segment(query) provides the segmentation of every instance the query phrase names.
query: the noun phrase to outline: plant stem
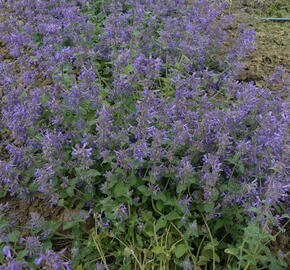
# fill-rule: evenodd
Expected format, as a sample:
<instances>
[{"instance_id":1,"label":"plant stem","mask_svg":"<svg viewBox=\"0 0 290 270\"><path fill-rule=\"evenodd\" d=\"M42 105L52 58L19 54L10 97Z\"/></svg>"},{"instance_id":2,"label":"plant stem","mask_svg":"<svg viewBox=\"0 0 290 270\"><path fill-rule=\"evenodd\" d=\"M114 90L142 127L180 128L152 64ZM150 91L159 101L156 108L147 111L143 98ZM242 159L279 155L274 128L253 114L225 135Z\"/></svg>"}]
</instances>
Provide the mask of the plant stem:
<instances>
[{"instance_id":1,"label":"plant stem","mask_svg":"<svg viewBox=\"0 0 290 270\"><path fill-rule=\"evenodd\" d=\"M212 244L213 260L213 270L215 270L216 269L215 264L215 251L214 240L211 232L207 222L206 221L206 220L203 214L201 214L205 224L209 233Z\"/></svg>"}]
</instances>

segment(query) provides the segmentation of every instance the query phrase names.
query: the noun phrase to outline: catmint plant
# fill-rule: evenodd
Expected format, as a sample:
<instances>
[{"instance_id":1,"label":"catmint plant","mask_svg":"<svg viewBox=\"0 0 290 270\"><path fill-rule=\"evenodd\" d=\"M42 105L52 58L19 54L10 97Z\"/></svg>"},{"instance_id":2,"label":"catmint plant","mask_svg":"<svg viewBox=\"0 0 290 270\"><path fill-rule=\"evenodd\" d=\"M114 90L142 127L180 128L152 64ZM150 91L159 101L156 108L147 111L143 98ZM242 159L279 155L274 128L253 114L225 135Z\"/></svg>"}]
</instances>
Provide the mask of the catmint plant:
<instances>
[{"instance_id":1,"label":"catmint plant","mask_svg":"<svg viewBox=\"0 0 290 270\"><path fill-rule=\"evenodd\" d=\"M63 225L63 230L71 230L72 236L68 237L74 250L85 250L70 261L63 258L65 250L59 252L41 248L40 242L46 238L36 235L27 238L21 243L34 260L34 267L45 269L70 269L84 263L88 269L108 267L108 260L116 270L121 264L128 265L137 258L136 265L143 265L138 258L145 258L150 253L158 263L172 269L176 266L191 269L197 265L214 265L224 254L228 239L241 240L242 225L250 221L265 229L271 219L271 226L278 225L282 218L276 207L289 200L289 105L287 101L289 86L286 71L281 67L267 82L268 87L260 88L252 82L238 82L237 77L242 68L242 61L254 48L255 32L240 24L233 39L226 30L233 24L233 17L227 14L225 1L202 0L192 1L178 0L146 1L118 0L98 1L12 0L1 1L0 17L6 17L0 23L0 38L11 56L11 61L0 61L0 84L5 98L1 106L1 128L7 130L10 136L2 143L8 157L0 161L0 185L8 194L31 202L37 197L47 201L52 207L83 208L94 214L94 233L83 230L77 218ZM43 225L43 218L33 212L27 227L37 232ZM17 265L10 250L5 247L7 270ZM98 257L92 252L92 245L97 249ZM272 93L272 86L279 89ZM86 239L79 244L82 235ZM197 258L192 254L198 250Z\"/></svg>"}]
</instances>

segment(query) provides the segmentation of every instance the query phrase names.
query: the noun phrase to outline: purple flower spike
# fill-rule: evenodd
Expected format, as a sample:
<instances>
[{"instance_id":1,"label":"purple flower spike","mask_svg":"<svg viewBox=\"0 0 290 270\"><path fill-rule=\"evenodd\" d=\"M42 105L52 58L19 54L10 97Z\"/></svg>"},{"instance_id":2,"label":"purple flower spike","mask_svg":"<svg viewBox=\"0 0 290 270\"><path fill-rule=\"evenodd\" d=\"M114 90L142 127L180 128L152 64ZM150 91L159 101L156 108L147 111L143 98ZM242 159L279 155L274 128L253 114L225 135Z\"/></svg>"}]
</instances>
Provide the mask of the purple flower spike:
<instances>
[{"instance_id":1,"label":"purple flower spike","mask_svg":"<svg viewBox=\"0 0 290 270\"><path fill-rule=\"evenodd\" d=\"M3 254L8 258L12 258L11 251L9 246L4 246L2 250Z\"/></svg>"}]
</instances>

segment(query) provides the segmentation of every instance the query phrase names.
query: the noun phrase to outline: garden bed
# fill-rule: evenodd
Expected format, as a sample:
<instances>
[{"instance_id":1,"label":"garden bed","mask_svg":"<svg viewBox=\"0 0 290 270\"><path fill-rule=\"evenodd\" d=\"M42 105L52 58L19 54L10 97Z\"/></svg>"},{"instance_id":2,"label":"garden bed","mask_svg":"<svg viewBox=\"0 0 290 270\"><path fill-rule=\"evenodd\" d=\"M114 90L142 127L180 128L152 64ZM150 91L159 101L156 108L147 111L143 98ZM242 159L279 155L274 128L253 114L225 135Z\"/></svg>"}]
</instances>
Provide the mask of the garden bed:
<instances>
[{"instance_id":1,"label":"garden bed","mask_svg":"<svg viewBox=\"0 0 290 270\"><path fill-rule=\"evenodd\" d=\"M116 146L115 154L116 154L116 160L105 151L100 154L102 158L98 157L96 153L94 153L94 162L90 160L92 148L87 147L87 145L93 145L92 141L90 141L91 137L85 134L85 142L81 140L81 136L69 134L70 138L73 141L76 136L78 142L73 146L72 155L68 154L72 165L67 165L65 176L62 179L72 178L73 181L78 177L81 178L84 174L90 182L92 179L98 179L98 181L104 181L104 179L110 179L110 177L121 177L112 181L116 181L110 188L103 185L100 188L98 183L98 188L101 189L101 192L95 191L93 197L90 197L90 192L86 190L92 187L88 184L88 187L79 183L75 184L71 190L69 185L63 189L57 198L58 204L54 204L55 197L51 194L47 198L43 194L45 194L45 188L37 190L32 184L30 188L34 191L30 193L29 189L27 194L24 194L25 188L15 193L21 196L17 197L9 195L9 192L0 199L0 205L2 204L3 210L6 214L12 218L12 228L9 236L12 240L10 242L2 237L0 245L7 247L8 245L10 249L5 249L2 256L0 256L0 261L7 264L14 263L14 257L17 258L20 264L24 259L28 258L29 265L32 267L34 265L33 260L36 260L40 269L51 269L44 266L50 262L50 250L52 250L52 257L56 258L54 266L62 265L62 267L68 267L68 262L70 259L74 259L74 255L77 257L73 269L94 269L93 264L97 269L111 269L107 265L111 265L110 267L118 267L122 265L121 269L147 269L144 265L140 266L140 259L148 259L148 266L152 258L158 263L155 265L153 263L148 269L161 269L156 267L164 267L163 270L173 269L167 267L174 265L174 269L226 269L222 267L230 267L230 263L236 257L240 260L238 264L239 269L256 269L254 265L257 265L257 269L267 269L261 265L266 259L263 256L267 257L267 250L262 247L262 259L259 263L253 262L253 259L239 256L243 253L243 243L238 255L234 246L231 246L231 239L235 237L226 230L232 230L229 225L234 220L238 224L240 220L245 226L243 229L243 225L236 227L236 234L245 233L245 238L248 237L246 243L251 251L251 245L254 245L257 240L255 237L261 237L261 246L265 242L275 256L278 257L278 261L269 261L270 269L287 269L285 263L281 262L279 257L284 258L290 268L290 254L288 256L282 255L289 253L289 225L286 216L282 216L280 220L281 223L275 226L270 226L268 231L266 224L260 232L258 226L256 227L250 223L252 227L246 227L247 217L245 217L239 207L232 211L241 211L238 217L238 212L236 218L227 213L230 209L224 210L229 221L215 222L215 217L219 217L220 213L217 211L221 206L217 199L216 204L209 203L207 200L201 201L200 194L201 191L196 187L201 184L195 178L189 178L191 182L187 184L181 183L177 187L177 191L182 193L179 195L177 202L172 202L168 192L161 192L158 182L150 182L151 178L147 179L147 172L151 170L150 164L147 169L144 168L138 169L137 180L133 176L123 175L124 172L120 172L120 167L123 171L129 171L128 166L131 166L131 161L125 159L117 165L113 164L115 162L117 164L122 157L117 155L123 152ZM91 76L97 78L98 87L103 87L105 91L101 92L99 99L104 103L103 109L100 107L98 109L98 113L100 113L97 125L101 129L110 128L110 132L97 138L99 144L103 143L107 147L111 142L106 142L109 137L116 144L121 143L125 149L130 144L134 145L136 143L137 137L132 137L131 132L126 135L126 131L121 130L115 131L113 125L111 128L110 123L113 121L104 107L109 106L115 107L111 112L117 112L122 115L124 109L126 111L125 115L132 108L120 97L118 92L120 89L128 86L122 80L116 82L121 84L119 89L118 85L111 86L110 79L115 76L116 81L118 79L118 72L123 74L129 83L129 87L133 89L146 86L149 88L156 84L160 87L164 87L162 91L170 91L162 93L156 100L148 93L136 94L136 104L141 104L140 106L148 106L151 104L155 110L159 109L159 105L157 105L160 102L160 106L164 106L157 112L152 113L162 114L165 112L161 110L171 109L166 104L166 98L163 100L163 96L167 95L169 99L174 96L174 86L177 90L178 87L182 88L182 83L187 83L186 81L183 81L178 87L174 85L175 81L170 81L172 78L166 77L170 70L159 70L161 64L157 61L151 63L151 57L147 59L141 52L140 58L136 58L133 66L129 65L125 67L122 66L125 61L126 64L127 58L132 56L127 55L125 51L124 55L120 54L120 57L124 57L124 59L120 59L113 54L107 56L108 59L102 60L96 65L97 67L94 74L85 74L88 70L83 70L84 73L84 85L91 87L92 81ZM253 27L256 33L256 41L255 41L256 50L243 60L244 70L233 76L236 76L236 80L242 83L253 82L254 85L260 88L270 86L269 80L267 81L266 77L270 77L275 72L277 66L283 66L286 69L283 75L284 80L290 72L290 28L289 23L264 22L256 19L255 10L247 8L240 9L235 8L235 6L231 10L235 17L235 23L227 28L227 32L234 41L238 32L241 31L238 25L243 22L247 27ZM217 67L217 63L210 62L208 65L213 70L213 73L206 73L200 77L202 81L207 75L211 84L207 85L205 81L205 92L207 91L208 96L213 98L209 100L215 106L215 110L219 110L219 107L215 104L221 100L220 96L215 100L216 93L213 91L218 90L217 93L219 95L220 87L228 87L230 84L232 87L236 87L234 82L228 82L228 78L223 78L223 73L232 67L225 66L225 71L219 69L222 67ZM211 153L215 153L216 150L205 142L206 147L204 148L198 143L195 145L196 150L191 152L191 155L195 155L196 161L192 161L197 168L205 167L198 172L206 175L205 170L209 176L214 173L214 166L212 168L207 168L205 164L208 162L211 164L215 161L211 160ZM0 160L5 162L15 155L12 148L5 147L12 142L11 137L13 133L14 139L17 138L15 132L20 130L19 126L16 131L9 124L5 124L7 126L1 130L0 137L3 142L0 147ZM182 230L184 234L191 234L183 228L184 224L186 225L190 204L192 203L192 197L194 193L198 202L197 205L190 209L194 215L188 219L192 219L195 216L197 221L190 223L190 225L198 226L192 230L197 235L196 243L193 236L193 243L191 245L187 243L190 240L184 236L184 239L179 239ZM94 52L88 50L84 50L84 56L80 61L84 61L76 64L77 67L68 67L68 71L63 73L65 76L69 74L73 80L81 74L81 69L85 65L96 68L86 62L90 57L100 59L100 55L95 55ZM122 200L130 205L131 202L129 197L132 188L135 193L142 197L142 203L144 203L148 209L142 204L141 211L142 212L142 221L136 221L138 214L138 206L136 210L133 205L141 202L137 202L132 205L133 217L128 224L123 222L126 221L131 211L126 207ZM165 166L167 166L169 171L176 169L174 166L185 166L185 172L186 173L186 166L190 166L187 159L188 156L182 157L184 155L184 149L180 149L173 156L166 156ZM35 249L30 256L18 247L18 239L22 245L31 236L36 236L47 244L44 246L46 248L39 254L40 247L37 243ZM239 167L239 162L233 159L236 158L239 160L239 157L228 157L223 161L224 166L228 166L227 169L232 171L228 181L235 178L238 178L238 174L244 174L244 167ZM95 119L91 119L91 110L86 108L88 114L81 112L83 118L82 121L75 123L80 125L80 129L86 129L92 136L100 136L91 130L93 126L91 123ZM57 85L53 76L42 77L42 75L32 83L41 89L49 89L50 86ZM36 212L49 223L52 222L50 225L45 225L43 228L31 227L31 219ZM7 66L8 63L13 63L17 56L12 57L8 51L7 46L1 43L2 62ZM161 190L164 188L166 190L168 186L171 192L175 187L170 184L170 175L168 171L164 175L160 184ZM126 233L136 241L137 241L136 250L132 251L131 248L136 248L126 243L126 235L123 241L114 236L114 232L116 235L124 236ZM144 239L147 241L144 249L144 245L138 233L137 236L134 233L133 222L137 228L136 231L145 229L142 226L145 226L148 234ZM176 69L175 72L181 72L182 77L184 74L180 70L185 68L182 61L188 62L187 53L185 53L185 57L170 68ZM149 221L160 229L164 229L164 232L168 233L165 240L165 234L156 234L156 227L151 230L150 224L145 225L147 218ZM238 94L236 96L230 96L221 106L225 106L224 108L237 106L232 104L230 99L239 99ZM278 211L289 214L289 205L287 203L278 204ZM281 84L281 78L278 84L274 83L271 90L279 94L283 85ZM194 247L197 253L201 252L203 254L196 259L197 261L193 264L194 253L191 253L190 250L195 244L198 248ZM157 246L149 251L152 244L148 247L148 235L151 238L154 236L156 238L156 243L154 243ZM104 249L108 248L111 253L104 255L100 245L103 238L108 242L105 243ZM3 85L0 85L0 94L4 105L7 102ZM70 104L73 104L72 114L78 114L78 103L71 99ZM116 142L116 138L113 137L125 131L124 136L128 135L129 142L125 141L120 137L120 142L118 137ZM49 148L49 146L44 146L43 155L48 155L48 160L58 155L57 152L54 153L45 152L45 147ZM163 266L159 260L164 255L164 258L167 253L169 257L172 256L171 261L168 260ZM229 191L225 188L225 184L218 187L224 192L219 190L222 198ZM68 90L72 87L66 76L61 87L67 87ZM102 42L108 42L106 39L113 38L110 36L112 29L106 29L107 36L104 36ZM95 14L90 14L90 10L84 9L91 16L91 20L94 23L98 22L99 18L96 18ZM170 125L165 119L161 118L161 127L157 121L156 126L162 130L162 125ZM52 231L48 238L40 238L47 228ZM54 136L60 136L53 132L47 133L47 140L54 140ZM110 86L115 91L114 98L107 98ZM170 131L173 133L176 132L180 137L179 140L184 140L181 138L187 134L179 133L174 128ZM141 245L143 248L138 255L139 261L135 258L135 252L139 251L138 245ZM102 225L104 228L110 226L110 231L103 233L102 230L98 231ZM148 156L139 159L136 164L147 162ZM146 185L138 182L138 177L146 179L144 181L149 181ZM110 158L112 162L114 170L105 172L108 170ZM170 44L170 39L163 33L164 39L163 42ZM105 213L107 218L107 224L103 216L98 213L96 209ZM45 140L41 136L46 136L45 134L38 135L37 140L43 140L42 144L45 144ZM126 34L117 37L115 41L117 43L125 37ZM14 66L13 72L21 74L22 71L18 70L18 66ZM142 125L137 125L133 132L137 133L139 129L142 130ZM50 117L56 122L58 120L48 113L45 119L50 119ZM213 188L211 185L204 187L205 194L208 194L208 189ZM114 198L112 201L120 202L118 205L111 205L110 198ZM221 179L225 179L227 173L225 170L220 176ZM212 229L217 234L216 239L213 239L211 232ZM113 119L116 126L120 123L118 121L123 121L122 119ZM226 250L227 255L221 259L222 250ZM61 123L59 125L64 125L67 128L71 126L67 122ZM129 116L126 121L129 121L134 126L134 121ZM35 160L32 159L31 163L40 158L35 151ZM253 125L253 128L257 127L252 122L246 125L246 128ZM181 242L176 249L172 243L175 241L177 243ZM237 198L237 205L241 204L239 200L244 200L242 195L241 198ZM102 196L102 201L94 200L95 197ZM271 238L271 234L277 233L277 239ZM104 51L101 52L105 55L107 52L105 48L97 48ZM142 151L135 155L134 158L138 159L138 155L143 155ZM253 208L254 212L251 213L253 218L258 210ZM80 18L80 29L85 22ZM165 145L160 144L158 151L161 151ZM42 175L43 179L49 173L49 170ZM207 115L210 125L212 120L210 115ZM140 115L137 122L145 120ZM36 161L36 168L42 169L40 165ZM131 76L135 71L138 74L136 79L134 76ZM142 40L142 37L136 36L133 39ZM112 220L114 220L118 226L113 227ZM122 100L119 106L115 106L117 104L117 100ZM155 73L160 72L160 77L155 77ZM88 121L91 126L90 128L86 125L85 121ZM222 141L221 144L230 145L230 143ZM187 120L179 119L176 124ZM154 71L147 69L147 65L154 69ZM208 151L208 155L204 155L204 159L201 158L203 154ZM130 186L127 186L128 183L126 177L129 177ZM167 213L167 207L174 209ZM116 23L108 20L108 25ZM242 87L241 91L246 91L246 86ZM27 176L30 168L25 168L25 174L27 170ZM3 228L7 225L2 219ZM221 232L225 234L224 237L219 237ZM249 118L249 121L254 121L255 117ZM74 134L78 134L79 131L74 129ZM179 163L174 163L176 158L177 160L180 158ZM112 66L112 62L116 61L116 66ZM65 96L60 98L60 100L70 97ZM265 208L261 206L261 209L266 209L268 211L267 204ZM225 239L226 244L219 244ZM84 249L84 252L80 252L78 248ZM17 257L16 252L20 252L21 255ZM282 95L287 98L287 93L283 93ZM5 182L4 175L0 180ZM263 213L258 213L257 216L263 216ZM201 3L208 4L207 1L201 1ZM49 66L45 65L45 69L49 70ZM222 125L218 124L222 133ZM151 98L151 101L146 101L146 98ZM200 134L205 131L200 128ZM98 168L92 163L98 163ZM198 206L204 203L204 208ZM173 149L172 145L165 146ZM178 31L176 31L176 38L178 38ZM75 172L72 167L77 166ZM181 220L181 213L185 212ZM208 107L206 110L211 110L212 107ZM187 190L192 195L190 196L187 194ZM276 265L281 268L276 268L272 265ZM172 117L173 120L180 115ZM61 148L63 146L60 143L58 147ZM161 53L156 49L156 54ZM201 8L200 12L206 12ZM125 43L119 49L127 45ZM151 140L155 139L150 138L149 141L151 145ZM153 171L150 177L154 177ZM46 239L52 239L46 243ZM173 241L169 245L167 241ZM37 40L40 45L42 41ZM255 96L258 101L260 97ZM44 166L43 169L46 170L48 168ZM171 202L166 206L168 200ZM212 36L209 29L209 36ZM36 96L39 89L36 89ZM174 140L174 136L171 137L171 140ZM82 141L83 145L81 148L80 145ZM215 246L218 251L215 253ZM217 59L221 56L217 54ZM187 106L185 102L182 106ZM194 106L199 106L197 102ZM49 107L53 111L55 108ZM28 267L23 264L23 268ZM12 268L2 268L6 270ZM221 149L216 152L224 151ZM225 260L227 257L228 265ZM148 16L151 16L151 10ZM118 32L112 34L118 35ZM102 159L103 163L98 161ZM112 191L103 191L107 189ZM86 201L86 195L89 199ZM254 201L252 205L256 206ZM112 249L110 250L110 245L112 245ZM253 265L253 268L247 268ZM45 105L49 100L44 102ZM145 53L147 49L143 49ZM232 76L230 72L228 76ZM27 85L27 89L31 86ZM249 132L251 132L251 128L249 128ZM234 135L236 131L232 131ZM65 157L57 157L61 159ZM114 213L112 209L116 209ZM262 240L264 236L266 240ZM97 31L102 31L98 28ZM43 99L48 98L43 96ZM200 102L205 102L201 99ZM240 139L237 134L237 139ZM60 138L65 143L63 138ZM156 141L157 145L160 142ZM250 188L247 185L245 188ZM150 195L150 200L147 200ZM111 225L108 225L111 220ZM163 242L166 241L163 247ZM121 20L124 18L117 18ZM130 85L132 79L133 83ZM74 119L68 121L75 121ZM155 136L163 135L157 134ZM218 168L220 165L216 164ZM250 171L251 166L248 167ZM0 227L0 234L1 234L1 227ZM257 230L256 234L253 232ZM78 239L82 238L80 242ZM13 247L15 250L11 251ZM45 249L48 250L46 254ZM227 269L234 269L234 268L227 268ZM172 163L169 167L168 164ZM60 102L58 105L62 105ZM138 105L136 106L138 111ZM273 108L277 105L273 105ZM190 110L187 113L191 113ZM18 137L21 142L21 138ZM175 143L179 143L177 140ZM153 152L155 149L151 149ZM265 170L265 173L269 172ZM167 238L170 235L169 240ZM282 268L283 264L285 268ZM202 71L205 69L201 68ZM245 45L251 47L247 44ZM212 75L214 79L211 78ZM86 104L84 106L89 106ZM36 173L35 176L38 177ZM48 183L47 186L50 187ZM166 214L160 212L165 212ZM74 26L71 26L74 29ZM287 82L283 81L286 84ZM8 203L8 206L5 206Z\"/></svg>"}]
</instances>

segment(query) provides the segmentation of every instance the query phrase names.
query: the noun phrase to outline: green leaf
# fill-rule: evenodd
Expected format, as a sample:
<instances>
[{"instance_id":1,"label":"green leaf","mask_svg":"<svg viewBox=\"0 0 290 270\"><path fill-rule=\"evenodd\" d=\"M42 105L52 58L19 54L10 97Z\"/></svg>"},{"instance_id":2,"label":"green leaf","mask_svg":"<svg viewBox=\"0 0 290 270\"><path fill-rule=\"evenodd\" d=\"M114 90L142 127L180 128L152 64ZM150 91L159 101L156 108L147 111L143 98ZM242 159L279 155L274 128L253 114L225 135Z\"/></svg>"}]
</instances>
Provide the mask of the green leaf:
<instances>
[{"instance_id":1,"label":"green leaf","mask_svg":"<svg viewBox=\"0 0 290 270\"><path fill-rule=\"evenodd\" d=\"M179 194L186 190L187 188L187 184L179 184L178 183L177 188L176 190L177 194Z\"/></svg>"},{"instance_id":2,"label":"green leaf","mask_svg":"<svg viewBox=\"0 0 290 270\"><path fill-rule=\"evenodd\" d=\"M87 122L90 127L97 125L96 124L96 119L94 118L87 121Z\"/></svg>"},{"instance_id":3,"label":"green leaf","mask_svg":"<svg viewBox=\"0 0 290 270\"><path fill-rule=\"evenodd\" d=\"M27 250L23 250L18 252L18 256L19 258L23 258L23 257L27 256L28 252Z\"/></svg>"},{"instance_id":4,"label":"green leaf","mask_svg":"<svg viewBox=\"0 0 290 270\"><path fill-rule=\"evenodd\" d=\"M63 225L63 230L66 230L72 228L75 224L75 222L71 221L73 222L68 222L64 224Z\"/></svg>"},{"instance_id":5,"label":"green leaf","mask_svg":"<svg viewBox=\"0 0 290 270\"><path fill-rule=\"evenodd\" d=\"M215 253L214 252L213 257L215 261L215 262L220 263L220 257Z\"/></svg>"},{"instance_id":6,"label":"green leaf","mask_svg":"<svg viewBox=\"0 0 290 270\"><path fill-rule=\"evenodd\" d=\"M154 236L154 232L153 227L151 224L146 224L144 230L146 234L150 237L153 237Z\"/></svg>"},{"instance_id":7,"label":"green leaf","mask_svg":"<svg viewBox=\"0 0 290 270\"><path fill-rule=\"evenodd\" d=\"M165 252L165 247L161 246L157 246L153 248L152 251L153 253L158 254L164 254Z\"/></svg>"},{"instance_id":8,"label":"green leaf","mask_svg":"<svg viewBox=\"0 0 290 270\"><path fill-rule=\"evenodd\" d=\"M153 196L155 200L160 200L164 202L165 203L166 203L168 198L167 197L164 193L165 192L158 192L160 193L156 193L158 194Z\"/></svg>"},{"instance_id":9,"label":"green leaf","mask_svg":"<svg viewBox=\"0 0 290 270\"><path fill-rule=\"evenodd\" d=\"M206 256L199 256L198 265L198 266L202 266L206 264L208 264L206 263L212 259Z\"/></svg>"},{"instance_id":10,"label":"green leaf","mask_svg":"<svg viewBox=\"0 0 290 270\"><path fill-rule=\"evenodd\" d=\"M1 220L0 225L0 229L5 227L10 223L7 221L2 220L3 216L2 215L0 216Z\"/></svg>"},{"instance_id":11,"label":"green leaf","mask_svg":"<svg viewBox=\"0 0 290 270\"><path fill-rule=\"evenodd\" d=\"M167 199L164 203L165 205L172 206L176 206L176 199L175 198L171 198L167 197Z\"/></svg>"},{"instance_id":12,"label":"green leaf","mask_svg":"<svg viewBox=\"0 0 290 270\"><path fill-rule=\"evenodd\" d=\"M7 236L10 242L18 242L19 237L21 233L18 231L14 231L11 233L7 234Z\"/></svg>"},{"instance_id":13,"label":"green leaf","mask_svg":"<svg viewBox=\"0 0 290 270\"><path fill-rule=\"evenodd\" d=\"M65 203L64 199L60 199L57 204L59 206L64 206L65 204Z\"/></svg>"},{"instance_id":14,"label":"green leaf","mask_svg":"<svg viewBox=\"0 0 290 270\"><path fill-rule=\"evenodd\" d=\"M126 73L130 73L134 71L134 68L132 64L128 64L124 69L125 74Z\"/></svg>"},{"instance_id":15,"label":"green leaf","mask_svg":"<svg viewBox=\"0 0 290 270\"><path fill-rule=\"evenodd\" d=\"M183 244L180 244L180 246L179 244L175 250L175 255L177 258L181 258L184 254L188 252L190 249L187 245Z\"/></svg>"},{"instance_id":16,"label":"green leaf","mask_svg":"<svg viewBox=\"0 0 290 270\"><path fill-rule=\"evenodd\" d=\"M108 235L106 232L102 231L100 233L95 236L95 239L100 242L101 241L107 237Z\"/></svg>"},{"instance_id":17,"label":"green leaf","mask_svg":"<svg viewBox=\"0 0 290 270\"><path fill-rule=\"evenodd\" d=\"M7 192L6 188L3 188L0 192L0 198L4 198L6 196Z\"/></svg>"},{"instance_id":18,"label":"green leaf","mask_svg":"<svg viewBox=\"0 0 290 270\"><path fill-rule=\"evenodd\" d=\"M124 184L126 183L120 182L114 187L114 194L116 197L120 197L125 196L128 194L129 190L128 185Z\"/></svg>"},{"instance_id":19,"label":"green leaf","mask_svg":"<svg viewBox=\"0 0 290 270\"><path fill-rule=\"evenodd\" d=\"M203 208L205 212L210 212L215 206L215 204L213 203L207 203L203 205Z\"/></svg>"},{"instance_id":20,"label":"green leaf","mask_svg":"<svg viewBox=\"0 0 290 270\"><path fill-rule=\"evenodd\" d=\"M67 195L71 197L75 196L74 195L74 187L68 187L66 190Z\"/></svg>"},{"instance_id":21,"label":"green leaf","mask_svg":"<svg viewBox=\"0 0 290 270\"><path fill-rule=\"evenodd\" d=\"M88 174L93 177L100 176L101 174L98 170L94 169L90 169L89 171L88 169Z\"/></svg>"},{"instance_id":22,"label":"green leaf","mask_svg":"<svg viewBox=\"0 0 290 270\"><path fill-rule=\"evenodd\" d=\"M156 224L156 231L157 231L162 228L166 227L167 223L167 221L165 217L160 217L162 218L159 218Z\"/></svg>"},{"instance_id":23,"label":"green leaf","mask_svg":"<svg viewBox=\"0 0 290 270\"><path fill-rule=\"evenodd\" d=\"M157 211L158 209L161 213L164 208L164 203L161 201L157 201L156 205Z\"/></svg>"},{"instance_id":24,"label":"green leaf","mask_svg":"<svg viewBox=\"0 0 290 270\"><path fill-rule=\"evenodd\" d=\"M228 248L224 250L224 252L231 255L238 256L239 252L240 251L236 248Z\"/></svg>"},{"instance_id":25,"label":"green leaf","mask_svg":"<svg viewBox=\"0 0 290 270\"><path fill-rule=\"evenodd\" d=\"M138 190L145 196L150 196L150 193L148 189L145 185L142 185L138 187Z\"/></svg>"},{"instance_id":26,"label":"green leaf","mask_svg":"<svg viewBox=\"0 0 290 270\"><path fill-rule=\"evenodd\" d=\"M176 220L176 219L180 219L180 215L175 211L170 212L167 216L166 214L165 218L169 221Z\"/></svg>"},{"instance_id":27,"label":"green leaf","mask_svg":"<svg viewBox=\"0 0 290 270\"><path fill-rule=\"evenodd\" d=\"M256 256L252 255L248 254L250 255L246 255L242 257L246 262L247 260L247 263L252 263L250 264L256 265L254 264L258 261L257 260Z\"/></svg>"}]
</instances>

